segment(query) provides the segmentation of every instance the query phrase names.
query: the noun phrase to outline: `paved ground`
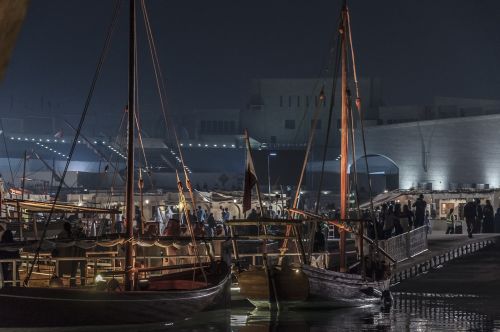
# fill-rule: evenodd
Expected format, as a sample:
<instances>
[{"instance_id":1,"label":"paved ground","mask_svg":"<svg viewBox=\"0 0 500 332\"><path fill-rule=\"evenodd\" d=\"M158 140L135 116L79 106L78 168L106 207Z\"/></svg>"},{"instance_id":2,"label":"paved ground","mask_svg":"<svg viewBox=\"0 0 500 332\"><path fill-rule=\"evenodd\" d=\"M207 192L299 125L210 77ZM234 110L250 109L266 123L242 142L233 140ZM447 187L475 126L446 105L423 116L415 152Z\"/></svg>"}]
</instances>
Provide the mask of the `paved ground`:
<instances>
[{"instance_id":1,"label":"paved ground","mask_svg":"<svg viewBox=\"0 0 500 332\"><path fill-rule=\"evenodd\" d=\"M466 234L447 234L437 231L429 235L428 240L428 251L411 259L398 263L394 273L406 269L411 266L426 261L432 257L448 251L454 248L457 248L469 243L473 243L479 240L493 239L497 238L500 239L500 234L474 234L472 239L469 239Z\"/></svg>"}]
</instances>

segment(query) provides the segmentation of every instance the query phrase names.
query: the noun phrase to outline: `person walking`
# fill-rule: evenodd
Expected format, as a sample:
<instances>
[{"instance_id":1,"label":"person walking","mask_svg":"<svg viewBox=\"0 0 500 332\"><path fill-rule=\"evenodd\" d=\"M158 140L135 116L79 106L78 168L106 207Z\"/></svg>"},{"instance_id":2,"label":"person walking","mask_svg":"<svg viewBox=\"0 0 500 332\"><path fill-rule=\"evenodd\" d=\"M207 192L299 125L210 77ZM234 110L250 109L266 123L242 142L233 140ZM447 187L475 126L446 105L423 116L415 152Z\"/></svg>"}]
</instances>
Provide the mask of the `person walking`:
<instances>
[{"instance_id":1,"label":"person walking","mask_svg":"<svg viewBox=\"0 0 500 332\"><path fill-rule=\"evenodd\" d=\"M455 233L454 228L454 216L453 214L454 210L455 209L451 208L448 213L446 219L447 228L446 230L446 234L453 234Z\"/></svg>"},{"instance_id":2,"label":"person walking","mask_svg":"<svg viewBox=\"0 0 500 332\"><path fill-rule=\"evenodd\" d=\"M486 200L486 204L482 210L484 218L483 221L483 232L486 233L493 233L494 231L494 212L493 207L490 200Z\"/></svg>"},{"instance_id":3,"label":"person walking","mask_svg":"<svg viewBox=\"0 0 500 332\"><path fill-rule=\"evenodd\" d=\"M420 227L424 225L425 212L427 204L425 200L424 199L424 195L420 194L418 199L416 201L412 206L415 207L415 220L414 227L416 228Z\"/></svg>"},{"instance_id":4,"label":"person walking","mask_svg":"<svg viewBox=\"0 0 500 332\"><path fill-rule=\"evenodd\" d=\"M466 221L468 236L470 238L472 238L473 231L473 227L476 219L477 209L475 203L471 200L465 204L464 209L464 216Z\"/></svg>"}]
</instances>

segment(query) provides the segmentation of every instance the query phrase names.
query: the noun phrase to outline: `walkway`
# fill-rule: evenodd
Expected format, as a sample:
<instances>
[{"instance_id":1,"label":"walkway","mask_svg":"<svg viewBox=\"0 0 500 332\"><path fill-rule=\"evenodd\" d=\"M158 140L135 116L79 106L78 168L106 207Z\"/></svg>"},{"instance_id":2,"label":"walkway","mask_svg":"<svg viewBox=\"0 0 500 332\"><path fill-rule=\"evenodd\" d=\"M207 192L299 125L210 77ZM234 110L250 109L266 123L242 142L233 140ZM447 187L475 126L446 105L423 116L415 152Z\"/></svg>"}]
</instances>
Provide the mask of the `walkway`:
<instances>
[{"instance_id":1,"label":"walkway","mask_svg":"<svg viewBox=\"0 0 500 332\"><path fill-rule=\"evenodd\" d=\"M430 269L443 263L479 250L494 243L500 238L500 234L474 234L472 239L468 238L467 234L446 234L438 231L428 236L428 250L420 255L402 262L398 263L393 273L393 283L399 282L403 280L423 273Z\"/></svg>"}]
</instances>

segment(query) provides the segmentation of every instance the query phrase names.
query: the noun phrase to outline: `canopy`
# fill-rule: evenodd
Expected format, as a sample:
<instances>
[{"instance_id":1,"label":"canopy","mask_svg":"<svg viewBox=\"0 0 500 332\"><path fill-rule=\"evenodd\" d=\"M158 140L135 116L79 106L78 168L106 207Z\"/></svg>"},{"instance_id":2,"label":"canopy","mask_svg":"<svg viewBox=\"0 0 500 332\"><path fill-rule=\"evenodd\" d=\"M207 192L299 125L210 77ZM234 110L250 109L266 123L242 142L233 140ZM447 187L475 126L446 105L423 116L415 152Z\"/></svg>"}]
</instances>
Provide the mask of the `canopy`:
<instances>
[{"instance_id":1,"label":"canopy","mask_svg":"<svg viewBox=\"0 0 500 332\"><path fill-rule=\"evenodd\" d=\"M16 210L19 205L19 208L24 209L30 212L50 212L52 208L53 202L45 201L33 201L29 200L9 199L4 199L3 204L16 208ZM110 214L117 214L122 213L118 210L114 209L108 209L92 207L73 205L66 203L56 203L54 207L54 213L87 213Z\"/></svg>"}]
</instances>

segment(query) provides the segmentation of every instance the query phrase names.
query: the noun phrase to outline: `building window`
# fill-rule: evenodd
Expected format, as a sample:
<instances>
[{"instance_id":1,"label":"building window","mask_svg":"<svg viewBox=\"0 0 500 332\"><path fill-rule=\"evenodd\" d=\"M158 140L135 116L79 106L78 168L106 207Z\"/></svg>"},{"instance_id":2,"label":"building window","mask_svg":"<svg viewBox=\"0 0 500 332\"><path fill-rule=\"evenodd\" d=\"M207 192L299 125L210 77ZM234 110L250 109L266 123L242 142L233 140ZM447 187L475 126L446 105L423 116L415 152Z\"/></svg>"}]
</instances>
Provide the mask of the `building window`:
<instances>
[{"instance_id":1,"label":"building window","mask_svg":"<svg viewBox=\"0 0 500 332\"><path fill-rule=\"evenodd\" d=\"M283 107L283 96L280 96L280 107Z\"/></svg>"},{"instance_id":2,"label":"building window","mask_svg":"<svg viewBox=\"0 0 500 332\"><path fill-rule=\"evenodd\" d=\"M308 96L306 96L306 107L309 107L310 99L310 97Z\"/></svg>"},{"instance_id":3,"label":"building window","mask_svg":"<svg viewBox=\"0 0 500 332\"><path fill-rule=\"evenodd\" d=\"M202 120L200 126L200 131L201 133L205 133L206 131L206 120Z\"/></svg>"},{"instance_id":4,"label":"building window","mask_svg":"<svg viewBox=\"0 0 500 332\"><path fill-rule=\"evenodd\" d=\"M300 96L297 96L297 107L300 107Z\"/></svg>"},{"instance_id":5,"label":"building window","mask_svg":"<svg viewBox=\"0 0 500 332\"><path fill-rule=\"evenodd\" d=\"M271 136L270 138L270 142L274 144L277 143L277 137L275 136Z\"/></svg>"},{"instance_id":6,"label":"building window","mask_svg":"<svg viewBox=\"0 0 500 332\"><path fill-rule=\"evenodd\" d=\"M295 129L295 120L285 120L285 129Z\"/></svg>"},{"instance_id":7,"label":"building window","mask_svg":"<svg viewBox=\"0 0 500 332\"><path fill-rule=\"evenodd\" d=\"M293 97L289 96L289 107L293 106L292 105L292 98Z\"/></svg>"},{"instance_id":8,"label":"building window","mask_svg":"<svg viewBox=\"0 0 500 332\"><path fill-rule=\"evenodd\" d=\"M317 120L316 127L317 130L320 130L321 128L321 124L322 126L321 120ZM311 120L311 128L313 128L314 124L314 120Z\"/></svg>"}]
</instances>

